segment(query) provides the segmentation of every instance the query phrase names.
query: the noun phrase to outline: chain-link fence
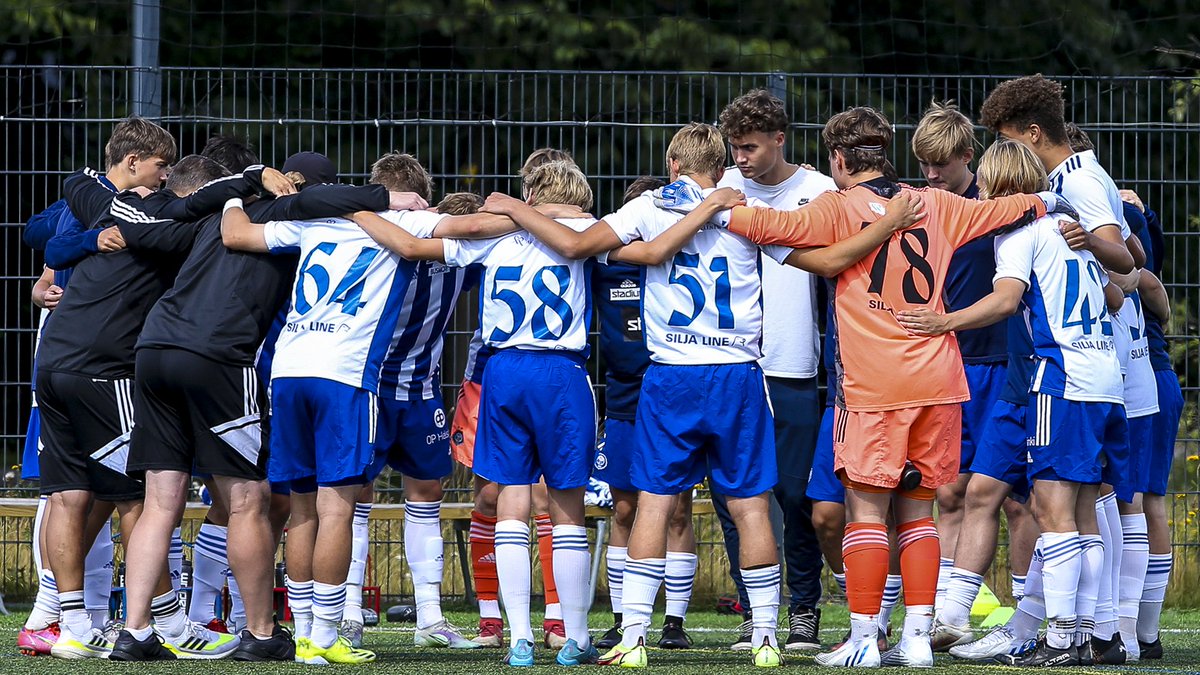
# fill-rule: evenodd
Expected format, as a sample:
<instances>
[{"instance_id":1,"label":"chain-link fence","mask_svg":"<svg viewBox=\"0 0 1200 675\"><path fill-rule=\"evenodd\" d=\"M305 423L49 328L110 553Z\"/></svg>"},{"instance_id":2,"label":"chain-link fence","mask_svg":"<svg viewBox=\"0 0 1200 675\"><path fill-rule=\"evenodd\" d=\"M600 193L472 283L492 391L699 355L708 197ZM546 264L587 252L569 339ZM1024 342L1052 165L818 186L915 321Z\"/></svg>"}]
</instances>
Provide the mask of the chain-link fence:
<instances>
[{"instance_id":1,"label":"chain-link fence","mask_svg":"<svg viewBox=\"0 0 1200 675\"><path fill-rule=\"evenodd\" d=\"M770 73L575 72L571 71L327 70L165 68L161 72L162 123L178 138L181 154L198 151L211 134L232 133L250 140L266 163L278 166L289 154L303 150L322 151L334 160L344 181L363 182L373 159L395 149L416 154L434 175L436 197L451 191L516 191L515 172L529 152L544 145L568 149L593 183L598 213L616 208L626 185L639 174L663 175L665 147L674 129L686 121L714 121L725 103L751 87L767 87L786 101L793 121L787 155L823 169L828 163L819 142L820 127L830 115L852 105L871 105L884 111L897 127L892 159L903 178L918 183L920 175L909 148L912 130L932 99L954 99L968 115L976 116L986 94L1003 78L976 76L805 75ZM1068 115L1092 136L1099 157L1121 187L1134 189L1160 216L1167 236L1164 280L1176 307L1168 332L1187 405L1176 455L1172 508L1177 546L1200 547L1200 473L1197 392L1200 387L1200 330L1196 329L1200 288L1200 81L1182 79L1061 77L1067 91ZM0 448L6 468L19 464L30 402L29 386L36 318L28 293L40 269L40 256L20 243L23 221L59 198L62 178L81 165L101 165L103 144L114 123L130 113L136 71L127 67L2 67L5 200L0 225L6 260L0 271L3 367L0 377ZM453 402L475 313L459 310L454 317L442 366L446 400ZM471 501L467 474L455 474L447 501ZM8 473L3 494L31 497L35 490ZM394 479L385 475L380 484L384 499L395 500ZM604 380L595 356L590 367L601 398ZM719 531L708 528L701 545L719 545ZM0 547L20 539L5 528Z\"/></svg>"}]
</instances>

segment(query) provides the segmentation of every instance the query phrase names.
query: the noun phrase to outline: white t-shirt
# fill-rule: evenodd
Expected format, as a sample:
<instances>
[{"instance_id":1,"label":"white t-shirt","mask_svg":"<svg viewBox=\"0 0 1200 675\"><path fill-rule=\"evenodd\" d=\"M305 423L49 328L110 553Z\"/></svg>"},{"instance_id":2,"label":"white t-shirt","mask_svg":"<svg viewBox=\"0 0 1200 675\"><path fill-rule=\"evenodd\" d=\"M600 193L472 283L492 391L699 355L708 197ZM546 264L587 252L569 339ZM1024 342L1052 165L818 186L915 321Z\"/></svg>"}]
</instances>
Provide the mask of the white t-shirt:
<instances>
[{"instance_id":1,"label":"white t-shirt","mask_svg":"<svg viewBox=\"0 0 1200 675\"><path fill-rule=\"evenodd\" d=\"M816 302L817 278L808 272L776 262L768 257L762 263L763 324L762 357L760 363L768 376L788 378L816 378L820 354L820 339L817 323ZM718 187L731 187L743 191L748 199L756 199L775 210L795 210L823 192L838 189L833 180L824 174L798 167L792 176L776 185L766 185L743 178L735 166L726 170Z\"/></svg>"},{"instance_id":2,"label":"white t-shirt","mask_svg":"<svg viewBox=\"0 0 1200 675\"><path fill-rule=\"evenodd\" d=\"M272 366L272 379L287 377L311 377L327 379L378 393L381 365L393 343L395 326L417 265L384 249L353 222L338 217L309 221L275 221L265 224L264 237L271 251L299 251L300 260L287 319L278 340ZM390 211L379 215L419 237L428 237L443 215L421 211Z\"/></svg>"},{"instance_id":3,"label":"white t-shirt","mask_svg":"<svg viewBox=\"0 0 1200 675\"><path fill-rule=\"evenodd\" d=\"M480 292L482 336L485 344L495 348L584 351L591 319L590 294L588 286L587 260L571 260L561 256L527 232L519 231L497 238L481 240L444 239L445 260L448 265L463 266L480 262L485 268ZM578 232L584 231L594 223L594 218L560 219L560 223Z\"/></svg>"},{"instance_id":4,"label":"white t-shirt","mask_svg":"<svg viewBox=\"0 0 1200 675\"><path fill-rule=\"evenodd\" d=\"M1124 391L1113 336L1113 327L1107 312L1103 290L1104 276L1099 264L1089 251L1072 251L1059 231L1058 218L1052 214L996 239L996 278L1015 278L1027 284L1023 302L1026 319L1032 334L1036 365L1031 391L1076 401L1124 403Z\"/></svg>"},{"instance_id":5,"label":"white t-shirt","mask_svg":"<svg viewBox=\"0 0 1200 675\"><path fill-rule=\"evenodd\" d=\"M761 282L759 271L759 246L718 226L706 224L672 260L645 270L642 298L642 325L652 362L674 365L704 365L741 363L760 360L761 356L762 325ZM639 239L650 241L680 220L680 214L656 208L651 196L647 194L633 200L603 219L624 244ZM760 248L776 261L783 261L793 250L779 245Z\"/></svg>"},{"instance_id":6,"label":"white t-shirt","mask_svg":"<svg viewBox=\"0 0 1200 675\"><path fill-rule=\"evenodd\" d=\"M1142 304L1138 292L1126 296L1119 314L1128 329L1128 358L1124 382L1124 397L1127 417L1134 418L1154 414L1159 411L1157 385L1153 367L1150 362L1148 338Z\"/></svg>"}]
</instances>

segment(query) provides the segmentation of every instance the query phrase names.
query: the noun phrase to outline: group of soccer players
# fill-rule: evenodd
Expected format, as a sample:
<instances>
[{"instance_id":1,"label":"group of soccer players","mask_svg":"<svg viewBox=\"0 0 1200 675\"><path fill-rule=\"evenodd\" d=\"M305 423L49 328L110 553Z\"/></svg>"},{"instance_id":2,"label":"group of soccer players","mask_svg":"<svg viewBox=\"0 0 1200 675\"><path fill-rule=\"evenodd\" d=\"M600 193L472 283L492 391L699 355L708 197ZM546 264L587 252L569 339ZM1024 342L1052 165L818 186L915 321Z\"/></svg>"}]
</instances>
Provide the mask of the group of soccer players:
<instances>
[{"instance_id":1,"label":"group of soccer players","mask_svg":"<svg viewBox=\"0 0 1200 675\"><path fill-rule=\"evenodd\" d=\"M832 178L783 158L789 122L781 101L758 89L728 104L717 127L692 123L677 131L665 153L667 181L639 178L616 211L596 220L589 181L565 150L541 149L521 167L522 196L449 194L433 207L430 175L412 155L386 154L372 165L369 186L339 185L331 161L313 152L294 155L279 171L261 166L248 148L224 136L177 162L175 141L161 128L137 117L118 124L106 148L107 172L83 170L66 179L64 201L31 220L25 240L47 254L33 300L48 311L35 364L40 433L32 426L25 468L40 467L39 597L18 642L22 653L137 661L194 658L365 664L376 656L362 647L362 596L373 480L387 464L405 477L405 554L414 584L418 646L464 649L505 646L507 666L534 665L529 520L534 513L547 599L543 641L561 665L647 666L648 624L661 585L668 605L659 647L689 648L684 622L697 565L691 514L692 488L709 481L746 618L734 648L751 650L755 666L781 666L783 650L819 650L822 556L844 588L851 609L851 634L816 662L826 666L932 666L934 650L1022 665L1113 663L1161 655L1157 624L1171 559L1163 499L1182 399L1162 339L1170 305L1155 275L1162 258L1161 227L1135 194L1120 194L1077 130L1069 137L1060 86L1037 75L1000 84L982 108L982 123L1001 136L970 171L977 143L970 120L951 105L933 104L912 141L930 189L901 185L888 159L893 127L878 111L860 106L832 116L823 132ZM477 475L470 551L480 602L479 636L469 639L440 612L442 482L457 459ZM594 641L588 628L590 555L583 496L592 476L609 484L615 507L606 559L614 626ZM1017 612L1008 624L974 640L968 613L994 555L1001 507L1008 517ZM441 403L443 337L461 292L479 283L479 324L452 421ZM178 528L193 475L205 480L214 502L196 540L190 608L179 603ZM586 366L594 310L607 377L604 437L597 451L597 410ZM125 544L124 625L107 626L115 508ZM284 525L290 633L276 623L272 594L275 553ZM776 641L782 575L770 502L780 506L789 598L788 638ZM826 405L822 416L817 384L820 312L825 311ZM903 590L906 613L901 638L888 650L889 616ZM213 615L226 578L235 604L226 622Z\"/></svg>"}]
</instances>

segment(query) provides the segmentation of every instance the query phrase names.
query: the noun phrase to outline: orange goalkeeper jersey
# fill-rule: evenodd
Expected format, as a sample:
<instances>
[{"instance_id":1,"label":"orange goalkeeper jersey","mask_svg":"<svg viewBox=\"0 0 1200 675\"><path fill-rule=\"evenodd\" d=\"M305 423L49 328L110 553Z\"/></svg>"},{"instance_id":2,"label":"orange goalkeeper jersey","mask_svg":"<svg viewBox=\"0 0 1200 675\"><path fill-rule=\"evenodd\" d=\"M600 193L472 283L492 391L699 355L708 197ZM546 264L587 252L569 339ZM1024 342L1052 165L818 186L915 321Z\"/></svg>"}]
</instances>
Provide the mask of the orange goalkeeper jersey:
<instances>
[{"instance_id":1,"label":"orange goalkeeper jersey","mask_svg":"<svg viewBox=\"0 0 1200 675\"><path fill-rule=\"evenodd\" d=\"M896 233L875 252L861 259L837 277L836 294L838 402L850 411L868 412L960 402L970 400L957 340L952 333L925 338L907 333L894 318L893 312L923 306L944 313L943 285L955 248L1004 226L1028 223L1045 214L1044 203L1035 196L1019 195L984 201L969 200L943 190L914 188L878 178L838 192L826 192L795 211L779 211L763 208L735 207L728 230L761 244L777 244L798 248L825 246L846 238L883 216L889 199L903 190L919 193L927 217L912 228Z\"/></svg>"}]
</instances>

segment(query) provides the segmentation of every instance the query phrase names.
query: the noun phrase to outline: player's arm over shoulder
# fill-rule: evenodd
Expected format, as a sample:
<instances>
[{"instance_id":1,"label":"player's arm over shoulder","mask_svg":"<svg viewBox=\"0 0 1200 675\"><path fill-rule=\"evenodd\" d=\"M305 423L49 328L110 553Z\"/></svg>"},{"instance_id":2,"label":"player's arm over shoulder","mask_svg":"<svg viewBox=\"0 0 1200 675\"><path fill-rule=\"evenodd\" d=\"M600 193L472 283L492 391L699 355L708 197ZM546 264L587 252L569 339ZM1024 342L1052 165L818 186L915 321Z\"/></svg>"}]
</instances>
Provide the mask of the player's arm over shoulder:
<instances>
[{"instance_id":1,"label":"player's arm over shoulder","mask_svg":"<svg viewBox=\"0 0 1200 675\"><path fill-rule=\"evenodd\" d=\"M415 236L404 227L396 224L371 211L359 211L351 214L350 219L379 244L390 251L408 260L427 260L444 261L443 240L436 238L424 238ZM436 214L429 214L413 212L410 217L424 217L428 215L436 218ZM406 212L401 212L400 217L406 217Z\"/></svg>"},{"instance_id":2,"label":"player's arm over shoulder","mask_svg":"<svg viewBox=\"0 0 1200 675\"><path fill-rule=\"evenodd\" d=\"M806 205L792 211L780 211L768 208L739 206L733 208L728 227L731 232L741 235L759 244L788 246L794 248L804 248L829 245L850 234L849 219L845 211L846 194L842 192L826 192L819 195Z\"/></svg>"},{"instance_id":3,"label":"player's arm over shoulder","mask_svg":"<svg viewBox=\"0 0 1200 675\"><path fill-rule=\"evenodd\" d=\"M1035 195L1017 194L985 200L968 199L940 190L928 190L923 194L936 201L941 214L940 221L946 229L947 238L956 248L968 242L1000 229L1012 229L1021 227L1045 215L1046 211L1045 203Z\"/></svg>"}]
</instances>

